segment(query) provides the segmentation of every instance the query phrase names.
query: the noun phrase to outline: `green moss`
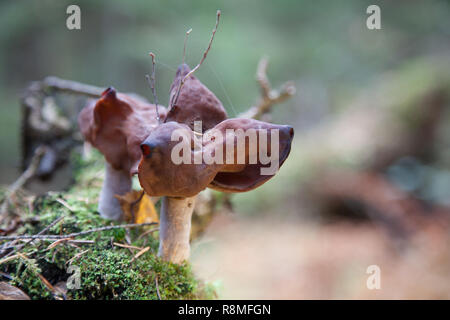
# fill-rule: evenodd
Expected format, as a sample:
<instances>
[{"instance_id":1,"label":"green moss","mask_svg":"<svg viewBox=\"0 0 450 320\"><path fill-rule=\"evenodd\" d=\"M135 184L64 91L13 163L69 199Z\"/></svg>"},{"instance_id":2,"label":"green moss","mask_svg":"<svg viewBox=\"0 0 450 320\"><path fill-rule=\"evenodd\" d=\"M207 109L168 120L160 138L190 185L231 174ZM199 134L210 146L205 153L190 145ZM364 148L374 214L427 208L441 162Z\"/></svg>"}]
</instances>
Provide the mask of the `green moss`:
<instances>
[{"instance_id":1,"label":"green moss","mask_svg":"<svg viewBox=\"0 0 450 320\"><path fill-rule=\"evenodd\" d=\"M154 232L144 237L139 237L144 231L155 227L147 226L136 229L117 229L88 234L76 240L94 240L95 244L76 244L62 243L52 248L47 248L53 241L40 241L19 251L25 255L0 265L0 271L12 276L11 284L19 287L33 299L52 299L56 297L44 283L40 275L46 279L54 286L59 283L66 283L71 274L66 272L69 266L79 270L80 289L69 289L65 295L70 299L159 299L158 292L161 299L210 299L215 297L215 291L211 285L207 285L195 278L189 264L176 265L162 261L156 256L158 245L158 233ZM102 180L103 160L97 154L87 162L75 156L73 160L75 171L75 185L66 193L50 193L39 197L33 202L34 213L24 217L25 224L16 233L36 234L61 216L64 219L49 230L48 234L66 234L83 231L116 223L101 218L96 211L99 190ZM125 243L125 237L131 240L131 246L151 248L137 259L132 259L138 251L112 245L116 242Z\"/></svg>"}]
</instances>

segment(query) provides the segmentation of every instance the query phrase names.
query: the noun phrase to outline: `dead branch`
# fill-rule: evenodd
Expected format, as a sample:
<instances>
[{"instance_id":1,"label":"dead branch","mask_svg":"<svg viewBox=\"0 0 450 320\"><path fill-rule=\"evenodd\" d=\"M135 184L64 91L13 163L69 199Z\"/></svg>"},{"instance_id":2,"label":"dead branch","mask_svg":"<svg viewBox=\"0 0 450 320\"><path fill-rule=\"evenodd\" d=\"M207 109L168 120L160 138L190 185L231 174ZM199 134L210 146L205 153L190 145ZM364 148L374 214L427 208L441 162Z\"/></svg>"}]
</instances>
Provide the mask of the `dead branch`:
<instances>
[{"instance_id":1,"label":"dead branch","mask_svg":"<svg viewBox=\"0 0 450 320\"><path fill-rule=\"evenodd\" d=\"M257 105L252 107L247 111L238 116L241 118L247 118L260 119L264 115L270 112L273 105L280 103L291 97L296 93L296 89L293 83L289 81L283 84L279 90L272 89L270 82L267 76L268 57L263 57L259 62L257 69L256 75L256 79L261 89L261 97Z\"/></svg>"},{"instance_id":2,"label":"dead branch","mask_svg":"<svg viewBox=\"0 0 450 320\"><path fill-rule=\"evenodd\" d=\"M83 95L96 98L96 97L100 97L104 89L99 87L93 86L74 81L62 79L57 77L50 76L45 78L44 80L40 82L41 90L46 89L51 89L66 93Z\"/></svg>"}]
</instances>

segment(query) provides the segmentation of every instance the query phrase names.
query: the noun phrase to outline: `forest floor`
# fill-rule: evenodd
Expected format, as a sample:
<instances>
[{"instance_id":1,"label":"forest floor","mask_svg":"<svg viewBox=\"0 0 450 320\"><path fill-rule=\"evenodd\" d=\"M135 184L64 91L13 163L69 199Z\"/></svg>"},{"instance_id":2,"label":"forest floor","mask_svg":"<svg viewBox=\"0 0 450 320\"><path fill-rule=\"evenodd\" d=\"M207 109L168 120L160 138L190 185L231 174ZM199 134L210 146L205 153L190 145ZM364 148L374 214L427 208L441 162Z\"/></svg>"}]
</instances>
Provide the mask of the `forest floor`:
<instances>
[{"instance_id":1,"label":"forest floor","mask_svg":"<svg viewBox=\"0 0 450 320\"><path fill-rule=\"evenodd\" d=\"M276 217L249 220L235 215L218 215L204 235L193 247L192 265L197 275L208 282L216 284L220 298L227 299L449 299L450 267L450 254L448 250L450 239L448 232L426 229L414 235L405 242L400 242L389 235L384 228L368 223L353 223L347 222L328 224L315 224L295 218L289 219L280 219ZM367 274L367 268L373 264L380 267L380 289L370 290L366 284L371 274Z\"/></svg>"},{"instance_id":2,"label":"forest floor","mask_svg":"<svg viewBox=\"0 0 450 320\"><path fill-rule=\"evenodd\" d=\"M75 184L66 192L50 193L40 196L35 196L20 192L15 195L16 199L9 212L14 220L8 224L14 226L13 230L4 225L0 226L2 233L12 237L20 235L36 235L44 230L44 239L38 239L31 242L27 239L4 240L0 241L0 249L4 249L0 258L0 298L5 298L16 289L22 290L25 298L39 299L207 299L215 297L215 289L194 277L189 264L177 265L161 261L156 255L158 247L158 228L154 225L147 225L134 228L118 228L89 233L82 236L68 237L63 236L109 226L117 226L118 223L102 219L96 211L98 196L102 182L103 160L95 157L88 161L75 158ZM56 240L52 235L60 237Z\"/></svg>"}]
</instances>

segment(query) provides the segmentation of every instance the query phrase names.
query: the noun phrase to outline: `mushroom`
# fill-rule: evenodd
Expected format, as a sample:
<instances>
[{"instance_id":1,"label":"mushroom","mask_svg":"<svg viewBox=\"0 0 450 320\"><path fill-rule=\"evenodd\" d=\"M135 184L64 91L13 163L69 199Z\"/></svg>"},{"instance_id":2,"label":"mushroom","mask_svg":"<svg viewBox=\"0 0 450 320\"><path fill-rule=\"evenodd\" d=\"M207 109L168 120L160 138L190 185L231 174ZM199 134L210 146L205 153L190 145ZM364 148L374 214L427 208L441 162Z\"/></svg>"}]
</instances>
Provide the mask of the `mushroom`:
<instances>
[{"instance_id":1,"label":"mushroom","mask_svg":"<svg viewBox=\"0 0 450 320\"><path fill-rule=\"evenodd\" d=\"M123 195L131 191L132 179L132 174L136 173L141 154L140 145L154 127L158 125L155 106L136 98L118 92L111 87L105 90L97 101L86 106L79 115L78 121L80 129L84 138L100 151L104 155L106 162L106 168L105 177L100 195L98 210L103 217L115 220L123 219L123 212L115 195ZM161 107L159 113L161 117L165 117L165 108Z\"/></svg>"},{"instance_id":2,"label":"mushroom","mask_svg":"<svg viewBox=\"0 0 450 320\"><path fill-rule=\"evenodd\" d=\"M208 130L227 118L227 114L220 100L205 86L193 75L189 76L185 81L182 89L178 90L181 82L191 70L188 65L182 63L178 68L173 82L170 89L170 97L169 102L170 108L165 119L165 122L173 121L186 124L194 131L194 121L202 121L202 127L204 131Z\"/></svg>"},{"instance_id":3,"label":"mushroom","mask_svg":"<svg viewBox=\"0 0 450 320\"><path fill-rule=\"evenodd\" d=\"M179 87L177 82L190 71L186 65L181 65L178 69L170 94L172 107L168 112L164 123L152 129L149 135L141 145L142 156L138 170L139 182L149 196L163 196L160 218L160 243L158 255L163 259L175 263L181 263L189 258L190 250L189 240L190 236L191 218L197 194L208 187L226 192L245 192L260 186L274 176L277 170L267 173L263 173L265 165L259 156L265 152L266 156L270 153L275 164L276 169L281 166L289 154L293 135L292 127L272 124L251 119L226 119L226 114L220 101L196 77L189 77L179 93L175 92ZM244 146L240 145L238 130L243 133L253 132L257 139L244 138ZM202 128L196 126L201 122ZM272 137L272 132L278 133Z\"/></svg>"}]
</instances>

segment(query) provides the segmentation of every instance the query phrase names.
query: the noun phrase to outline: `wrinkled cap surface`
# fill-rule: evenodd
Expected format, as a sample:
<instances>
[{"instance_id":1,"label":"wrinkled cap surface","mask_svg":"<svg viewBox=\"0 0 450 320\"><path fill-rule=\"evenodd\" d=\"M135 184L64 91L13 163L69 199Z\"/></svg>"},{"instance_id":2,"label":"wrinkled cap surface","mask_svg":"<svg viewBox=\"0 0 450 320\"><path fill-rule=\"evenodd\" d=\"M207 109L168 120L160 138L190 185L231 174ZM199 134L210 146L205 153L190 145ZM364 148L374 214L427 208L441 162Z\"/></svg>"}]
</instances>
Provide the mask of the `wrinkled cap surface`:
<instances>
[{"instance_id":1,"label":"wrinkled cap surface","mask_svg":"<svg viewBox=\"0 0 450 320\"><path fill-rule=\"evenodd\" d=\"M234 119L229 119L217 125L215 129L225 132L231 129L235 131L242 130L250 136L254 131L258 140L256 150L252 150L247 139L246 141L240 137L245 144L245 165L226 165L220 170L208 186L210 188L225 192L244 192L249 191L258 187L266 182L274 176L287 158L290 152L294 131L292 127L285 125L278 125L251 119L245 119L238 118ZM235 134L232 143L234 147L235 163L237 163L237 155L243 152L238 149L239 140L239 135ZM260 152L268 156L270 162L266 163L262 163L260 157ZM255 156L255 152L258 153L257 158L257 163L251 163L250 159L251 155ZM278 146L278 153L272 153L272 137L274 140L274 146ZM272 162L275 166L272 170L268 170ZM262 168L266 168L265 174L262 174ZM264 135L266 139L260 139Z\"/></svg>"},{"instance_id":2,"label":"wrinkled cap surface","mask_svg":"<svg viewBox=\"0 0 450 320\"><path fill-rule=\"evenodd\" d=\"M136 170L141 156L140 145L143 140L148 136L152 128L156 127L159 123L156 119L156 109L154 105L118 92L113 88L108 88L103 92L101 97L94 103L89 104L81 112L78 119L79 126L84 138L100 151L108 162L117 170L124 170L132 172ZM165 107L159 106L160 117L164 119L166 112Z\"/></svg>"},{"instance_id":3,"label":"wrinkled cap surface","mask_svg":"<svg viewBox=\"0 0 450 320\"><path fill-rule=\"evenodd\" d=\"M219 123L227 118L226 112L222 104L214 94L193 75L186 79L185 83L182 87L177 100L176 96L180 83L185 76L189 73L190 69L188 65L184 64L178 67L175 77L170 90L169 106L176 100L172 107L168 112L165 122L173 121L187 125L194 131L194 121L202 121L202 132L212 128Z\"/></svg>"}]
</instances>

